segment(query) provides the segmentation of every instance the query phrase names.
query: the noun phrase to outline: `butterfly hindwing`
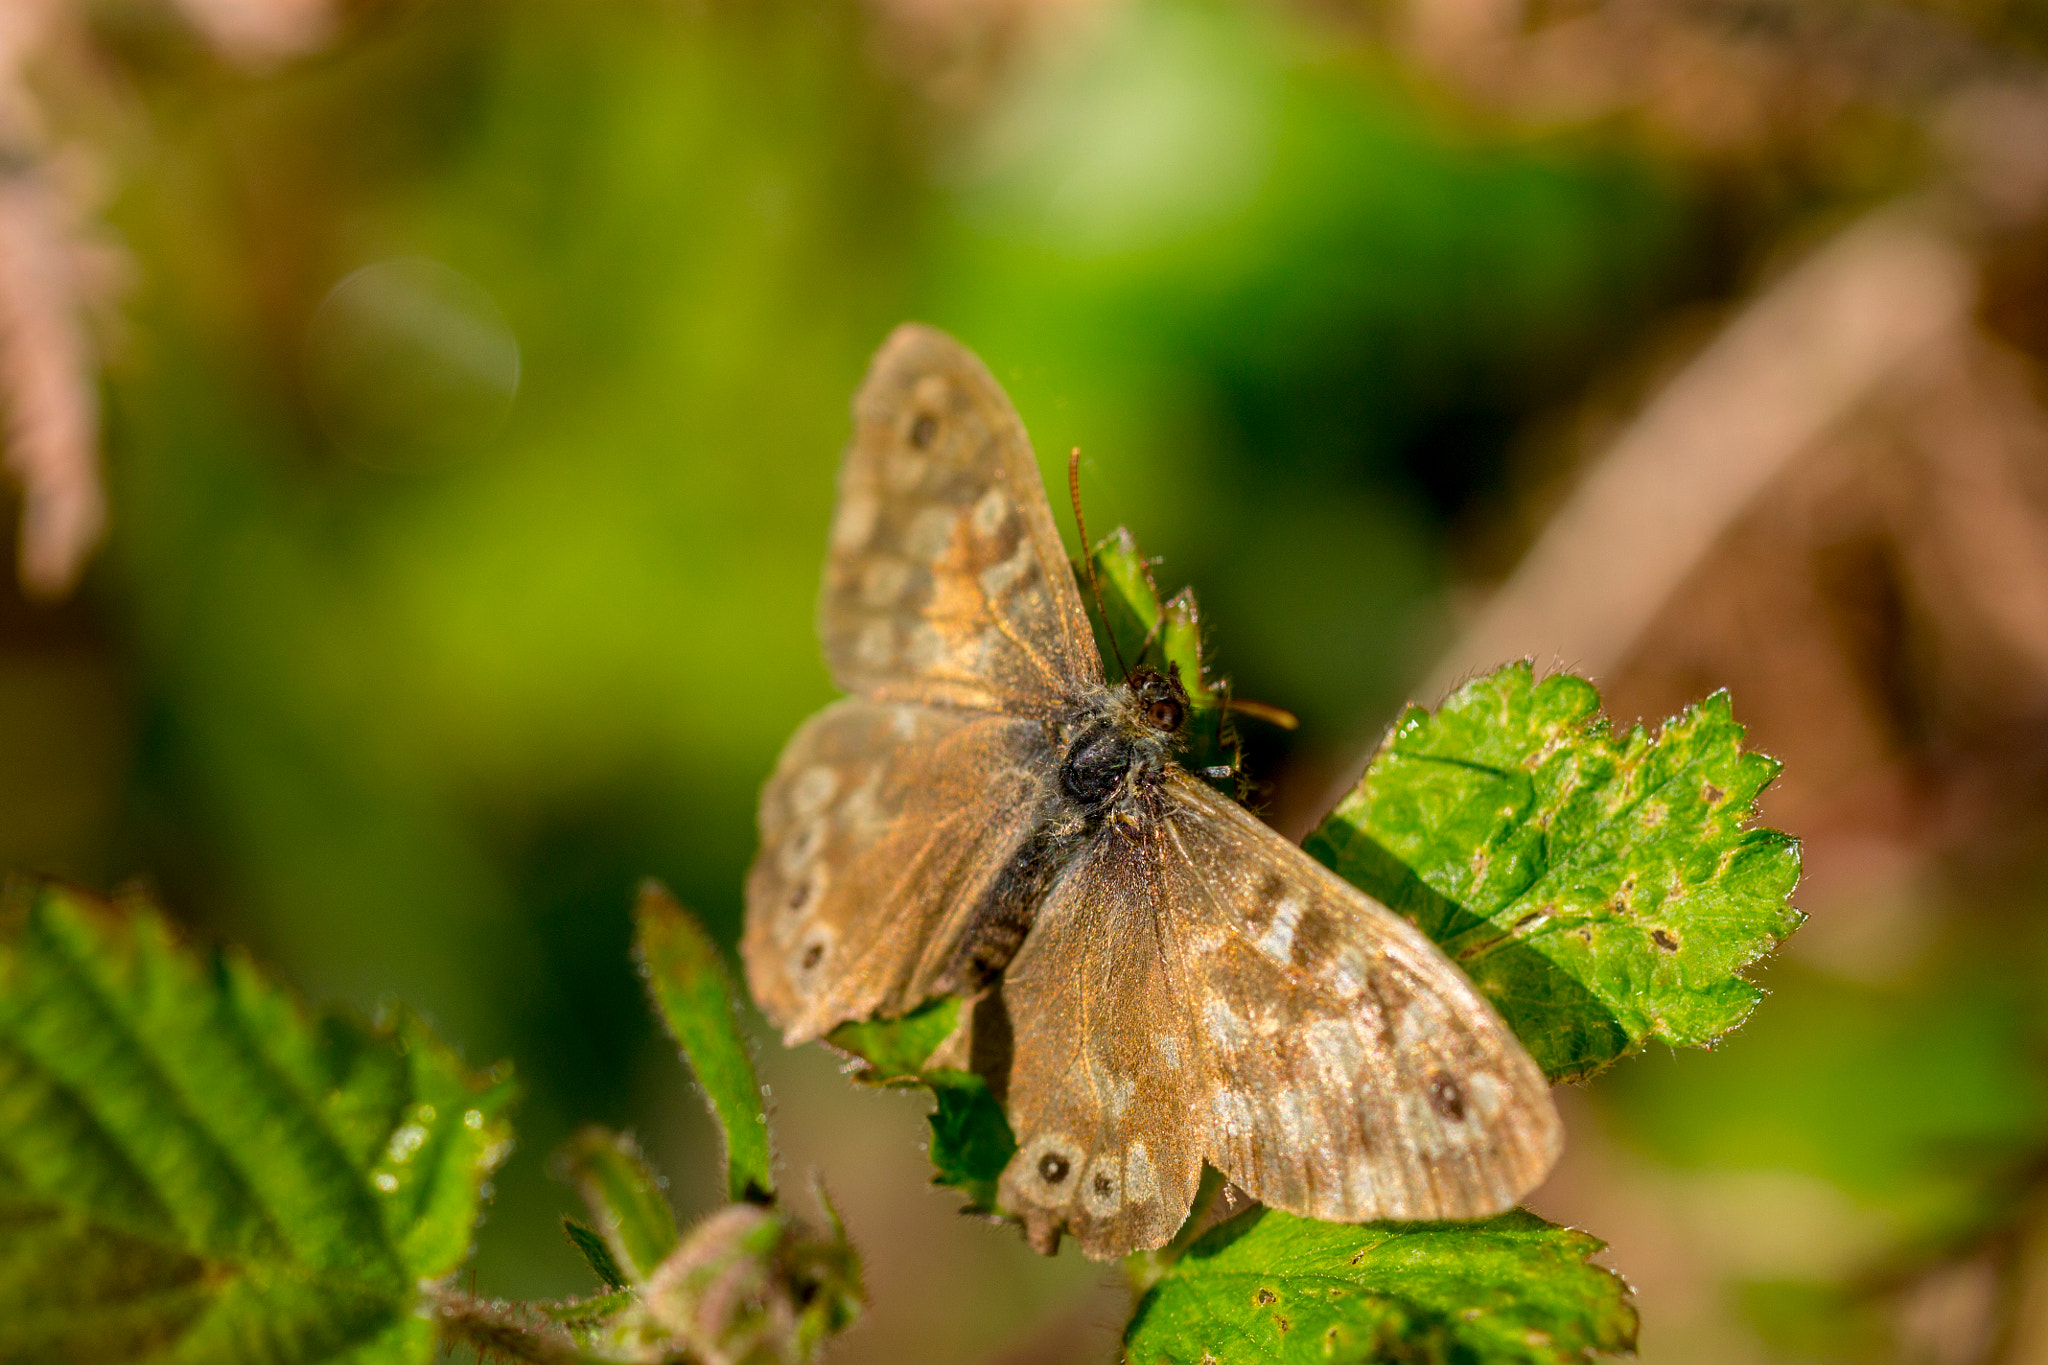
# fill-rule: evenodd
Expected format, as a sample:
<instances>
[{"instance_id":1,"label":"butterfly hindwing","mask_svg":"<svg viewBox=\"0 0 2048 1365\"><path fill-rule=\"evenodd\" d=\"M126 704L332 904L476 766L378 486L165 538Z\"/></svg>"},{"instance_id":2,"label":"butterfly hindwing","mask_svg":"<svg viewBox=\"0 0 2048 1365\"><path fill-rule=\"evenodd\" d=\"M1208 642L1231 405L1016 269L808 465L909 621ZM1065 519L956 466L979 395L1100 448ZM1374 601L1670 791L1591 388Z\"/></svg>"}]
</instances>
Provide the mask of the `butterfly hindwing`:
<instances>
[{"instance_id":1,"label":"butterfly hindwing","mask_svg":"<svg viewBox=\"0 0 2048 1365\"><path fill-rule=\"evenodd\" d=\"M820 1036L842 1021L903 1012L935 992L968 916L1026 836L1049 762L1043 724L993 714L848 698L814 715L792 738L764 789L759 812L761 847L749 875L743 953L752 995L791 1044Z\"/></svg>"},{"instance_id":2,"label":"butterfly hindwing","mask_svg":"<svg viewBox=\"0 0 2048 1365\"><path fill-rule=\"evenodd\" d=\"M1502 1211L1542 1179L1559 1152L1562 1132L1544 1078L1490 1006L1415 928L1323 868L1234 803L1176 769L1130 830L1109 827L1043 905L1036 930L1011 966L1004 990L1017 1042L1008 1091L1020 1148L1002 1187L1022 1215L1063 1219L1092 1256L1161 1245L1183 1218L1204 1160L1265 1204L1332 1221L1476 1217ZM1075 1148L1077 1167L1141 1147L1149 1167L1174 1177L1157 1183L1162 1207L1089 1208L1032 1169L1033 1154L1049 1143ZM1111 1111L1121 1095L1143 1096L1162 1122L1135 1125Z\"/></svg>"},{"instance_id":3,"label":"butterfly hindwing","mask_svg":"<svg viewBox=\"0 0 2048 1365\"><path fill-rule=\"evenodd\" d=\"M836 681L851 693L1025 715L1044 715L1082 688L1101 683L1101 665L1023 426L1002 390L972 353L940 332L913 324L897 328L879 352L854 402L855 433L842 465L820 609L821 636Z\"/></svg>"}]
</instances>

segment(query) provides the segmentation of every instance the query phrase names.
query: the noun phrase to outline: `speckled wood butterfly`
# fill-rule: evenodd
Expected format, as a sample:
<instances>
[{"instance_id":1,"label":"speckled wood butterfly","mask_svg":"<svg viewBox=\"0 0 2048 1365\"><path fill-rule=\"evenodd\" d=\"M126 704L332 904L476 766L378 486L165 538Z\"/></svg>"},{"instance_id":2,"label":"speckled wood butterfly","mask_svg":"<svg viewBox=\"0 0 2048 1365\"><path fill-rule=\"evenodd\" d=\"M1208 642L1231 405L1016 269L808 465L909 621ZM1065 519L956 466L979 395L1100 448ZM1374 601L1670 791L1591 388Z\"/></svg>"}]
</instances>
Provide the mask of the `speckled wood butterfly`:
<instances>
[{"instance_id":1,"label":"speckled wood butterfly","mask_svg":"<svg viewBox=\"0 0 2048 1365\"><path fill-rule=\"evenodd\" d=\"M1001 388L968 350L931 328L906 324L884 344L858 394L824 575L819 627L832 674L847 693L797 730L761 797L761 850L748 878L744 956L754 997L793 1045L847 1021L901 1015L936 995L993 992L1009 1022L1005 1108L1020 1146L1000 1179L1001 1202L1044 1250L1066 1229L1097 1259L1164 1245L1187 1217L1205 1161L1265 1204L1326 1220L1469 1218L1505 1210L1547 1174L1563 1139L1544 1077L1488 1003L1416 928L1332 873L1175 762L1188 702L1178 676L1142 668L1109 686L1024 430Z\"/></svg>"}]
</instances>

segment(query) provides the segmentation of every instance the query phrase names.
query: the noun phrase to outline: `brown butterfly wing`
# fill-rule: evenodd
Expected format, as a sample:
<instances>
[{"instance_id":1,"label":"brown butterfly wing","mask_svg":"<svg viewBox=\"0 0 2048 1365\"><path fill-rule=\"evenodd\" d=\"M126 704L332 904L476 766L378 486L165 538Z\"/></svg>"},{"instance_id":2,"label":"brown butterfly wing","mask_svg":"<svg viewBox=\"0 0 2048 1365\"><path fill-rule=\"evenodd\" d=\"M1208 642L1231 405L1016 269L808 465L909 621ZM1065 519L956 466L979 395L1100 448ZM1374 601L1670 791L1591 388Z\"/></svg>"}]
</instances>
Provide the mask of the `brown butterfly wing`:
<instances>
[{"instance_id":1,"label":"brown butterfly wing","mask_svg":"<svg viewBox=\"0 0 2048 1365\"><path fill-rule=\"evenodd\" d=\"M1043 720L1080 691L1101 685L1101 666L1023 427L1000 387L968 350L934 329L906 324L884 343L854 401L854 437L844 458L820 605L821 636L835 680L855 694L813 717L791 739L762 795L761 846L748 880L744 955L754 996L791 1043L821 1035L842 1021L904 1012L938 989L973 910L1025 836L1039 788L1056 767Z\"/></svg>"},{"instance_id":2,"label":"brown butterfly wing","mask_svg":"<svg viewBox=\"0 0 2048 1365\"><path fill-rule=\"evenodd\" d=\"M1330 1221L1479 1217L1508 1208L1546 1176L1561 1147L1562 1129L1541 1072L1472 985L1413 926L1330 873L1238 806L1176 769L1152 812L1130 835L1110 827L1049 898L1004 984L1017 1044L1008 1094L1021 1151L1003 1174L1002 1195L1043 1240L1048 1224L1064 1220L1090 1256L1105 1257L1162 1244L1183 1219L1203 1160L1268 1205ZM1135 1181L1104 1186L1047 1180L1044 1151L1074 1152L1075 1169L1129 1167L1136 1151L1153 1176L1157 1207Z\"/></svg>"},{"instance_id":3,"label":"brown butterfly wing","mask_svg":"<svg viewBox=\"0 0 2048 1365\"><path fill-rule=\"evenodd\" d=\"M1103 677L1092 636L1023 426L1002 390L971 352L935 329L909 323L895 330L878 353L854 403L855 433L842 466L820 610L821 634L834 679L848 691L873 697L1040 716Z\"/></svg>"},{"instance_id":4,"label":"brown butterfly wing","mask_svg":"<svg viewBox=\"0 0 2048 1365\"><path fill-rule=\"evenodd\" d=\"M1050 762L1043 723L985 713L847 698L811 717L790 741L763 792L759 815L761 850L748 876L743 954L752 995L791 1045L820 1036L842 1021L903 1012L937 992L967 917L1025 836Z\"/></svg>"}]
</instances>

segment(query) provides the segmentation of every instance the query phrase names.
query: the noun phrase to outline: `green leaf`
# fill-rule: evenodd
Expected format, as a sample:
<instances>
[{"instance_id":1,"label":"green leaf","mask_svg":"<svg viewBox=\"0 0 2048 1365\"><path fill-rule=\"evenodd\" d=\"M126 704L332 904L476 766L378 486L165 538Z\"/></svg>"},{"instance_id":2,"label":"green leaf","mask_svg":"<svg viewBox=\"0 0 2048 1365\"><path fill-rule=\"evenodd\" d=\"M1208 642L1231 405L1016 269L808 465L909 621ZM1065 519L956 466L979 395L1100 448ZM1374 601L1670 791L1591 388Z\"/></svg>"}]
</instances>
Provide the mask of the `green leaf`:
<instances>
[{"instance_id":1,"label":"green leaf","mask_svg":"<svg viewBox=\"0 0 2048 1365\"><path fill-rule=\"evenodd\" d=\"M554 1172L578 1190L619 1270L632 1284L643 1284L678 1243L677 1227L659 1175L648 1164L632 1138L592 1124L580 1130L554 1154Z\"/></svg>"},{"instance_id":2,"label":"green leaf","mask_svg":"<svg viewBox=\"0 0 2048 1365\"><path fill-rule=\"evenodd\" d=\"M602 1234L573 1218L563 1217L562 1224L565 1234L598 1279L608 1290L628 1289L630 1282Z\"/></svg>"},{"instance_id":3,"label":"green leaf","mask_svg":"<svg viewBox=\"0 0 2048 1365\"><path fill-rule=\"evenodd\" d=\"M1584 1077L1653 1038L1675 1046L1706 1045L1743 1022L1763 993L1738 972L1779 944L1804 918L1788 904L1800 868L1796 841L1774 830L1748 828L1756 797L1779 771L1775 761L1744 749L1726 694L1716 694L1671 720L1654 739L1639 726L1621 735L1597 716L1598 693L1585 679L1559 674L1537 682L1526 661L1468 683L1433 714L1414 707L1399 720L1358 786L1304 844L1312 855L1421 926L1474 979L1553 1079Z\"/></svg>"},{"instance_id":4,"label":"green leaf","mask_svg":"<svg viewBox=\"0 0 2048 1365\"><path fill-rule=\"evenodd\" d=\"M598 1356L616 1360L721 1361L790 1365L815 1359L824 1340L851 1325L863 1305L859 1263L836 1220L824 1236L817 1235L783 1209L742 1202L723 1206L692 1227L668 1258L642 1284L626 1309L582 1337L584 1346Z\"/></svg>"},{"instance_id":5,"label":"green leaf","mask_svg":"<svg viewBox=\"0 0 2048 1365\"><path fill-rule=\"evenodd\" d=\"M873 1085L915 1081L934 1052L956 1031L959 1019L960 998L947 996L931 999L900 1018L849 1022L836 1027L824 1039L828 1044L862 1059L867 1065L855 1078Z\"/></svg>"},{"instance_id":6,"label":"green leaf","mask_svg":"<svg viewBox=\"0 0 2048 1365\"><path fill-rule=\"evenodd\" d=\"M1231 712L1242 708L1291 727L1292 718L1269 707L1232 701L1226 680L1212 678L1205 666L1198 605L1192 588L1184 588L1162 602L1151 571L1155 562L1141 555L1129 530L1119 526L1095 547L1091 555L1102 594L1102 620L1098 627L1098 645L1113 679L1117 659L1132 669L1143 663L1164 671L1175 670L1189 697L1190 709L1183 732L1182 764L1197 774L1211 768L1236 768L1239 745Z\"/></svg>"},{"instance_id":7,"label":"green leaf","mask_svg":"<svg viewBox=\"0 0 2048 1365\"><path fill-rule=\"evenodd\" d=\"M1621 1278L1586 1261L1603 1243L1520 1210L1474 1223L1329 1224L1257 1208L1207 1233L1147 1291L1125 1333L1129 1365L1289 1365L1327 1361L1498 1362L1556 1365L1635 1349L1636 1316Z\"/></svg>"},{"instance_id":8,"label":"green leaf","mask_svg":"<svg viewBox=\"0 0 2048 1365\"><path fill-rule=\"evenodd\" d=\"M1223 703L1222 694L1208 678L1201 657L1198 608L1191 589L1185 589L1162 603L1152 573L1153 560L1142 557L1128 528L1117 527L1094 548L1092 554L1108 635L1115 647L1103 649L1106 659L1120 657L1130 667L1145 661L1165 672L1169 663L1177 670L1193 711L1216 711Z\"/></svg>"},{"instance_id":9,"label":"green leaf","mask_svg":"<svg viewBox=\"0 0 2048 1365\"><path fill-rule=\"evenodd\" d=\"M510 1147L500 1113L510 1094L503 1073L474 1076L416 1020L399 1014L374 1029L337 1014L314 1020L239 953L204 955L180 945L158 913L138 901L117 909L77 892L46 884L11 898L0 924L0 1303L9 1360L91 1363L153 1358L234 1362L427 1362L434 1352L434 1324L418 1313L421 1284L451 1274L466 1256L486 1177Z\"/></svg>"},{"instance_id":10,"label":"green leaf","mask_svg":"<svg viewBox=\"0 0 2048 1365\"><path fill-rule=\"evenodd\" d=\"M636 955L661 1018L694 1072L725 1140L727 1188L731 1200L760 1199L773 1194L772 1152L762 1098L745 1039L737 1020L735 992L718 949L701 927L658 882L648 880L641 888L636 914Z\"/></svg>"},{"instance_id":11,"label":"green leaf","mask_svg":"<svg viewBox=\"0 0 2048 1365\"><path fill-rule=\"evenodd\" d=\"M996 1189L1000 1174L1018 1147L1001 1106L997 1103L983 1078L970 1072L941 1068L925 1073L920 1079L933 1093L937 1104L929 1119L932 1135L929 1154L935 1168L934 1183L962 1190L968 1196L970 1211L989 1211L995 1207Z\"/></svg>"}]
</instances>

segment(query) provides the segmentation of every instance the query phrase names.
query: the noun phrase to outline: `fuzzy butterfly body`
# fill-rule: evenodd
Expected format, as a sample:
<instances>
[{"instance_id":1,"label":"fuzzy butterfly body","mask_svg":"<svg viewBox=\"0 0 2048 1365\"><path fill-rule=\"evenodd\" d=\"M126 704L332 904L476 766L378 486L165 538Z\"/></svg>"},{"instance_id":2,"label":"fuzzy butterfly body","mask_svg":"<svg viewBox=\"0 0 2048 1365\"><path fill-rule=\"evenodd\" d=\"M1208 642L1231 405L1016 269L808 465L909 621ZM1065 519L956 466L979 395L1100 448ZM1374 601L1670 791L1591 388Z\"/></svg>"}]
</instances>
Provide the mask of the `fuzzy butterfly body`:
<instances>
[{"instance_id":1,"label":"fuzzy butterfly body","mask_svg":"<svg viewBox=\"0 0 2048 1365\"><path fill-rule=\"evenodd\" d=\"M1108 685L1023 427L999 387L972 355L940 332L908 324L889 337L855 400L856 431L843 467L819 614L834 679L851 694L812 717L791 740L761 797L761 849L748 880L744 954L752 992L792 1045L847 1021L902 1014L935 995L985 993L975 1026L1009 1043L989 1066L1020 1146L1000 1179L1001 1202L1048 1251L1067 1230L1097 1259L1164 1245L1187 1217L1205 1161L1268 1205L1331 1221L1481 1217L1508 1208L1545 1176L1562 1142L1545 1079L1491 1007L1420 932L1175 763L1188 701L1177 678L1142 668Z\"/></svg>"}]
</instances>

